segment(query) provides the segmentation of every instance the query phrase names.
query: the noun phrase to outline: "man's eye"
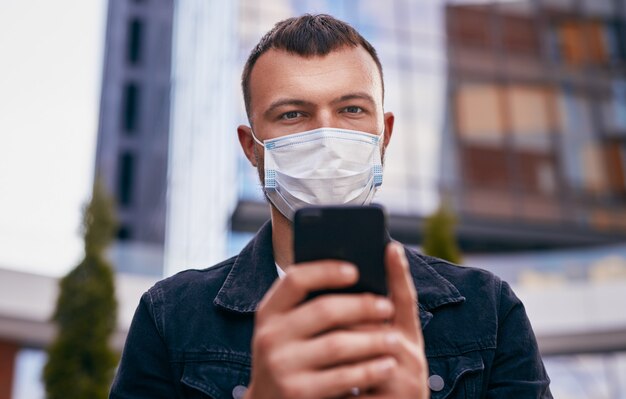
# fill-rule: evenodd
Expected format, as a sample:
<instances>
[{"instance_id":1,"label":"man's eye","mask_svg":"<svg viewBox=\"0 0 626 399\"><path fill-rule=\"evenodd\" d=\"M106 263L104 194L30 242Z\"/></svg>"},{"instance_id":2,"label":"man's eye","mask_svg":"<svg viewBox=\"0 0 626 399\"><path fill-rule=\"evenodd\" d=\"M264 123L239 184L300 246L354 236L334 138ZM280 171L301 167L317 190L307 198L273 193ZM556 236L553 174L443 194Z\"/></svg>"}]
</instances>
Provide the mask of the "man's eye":
<instances>
[{"instance_id":1,"label":"man's eye","mask_svg":"<svg viewBox=\"0 0 626 399\"><path fill-rule=\"evenodd\" d=\"M302 115L301 114L301 113L297 111L290 111L281 115L281 119L294 119Z\"/></svg>"},{"instance_id":2,"label":"man's eye","mask_svg":"<svg viewBox=\"0 0 626 399\"><path fill-rule=\"evenodd\" d=\"M355 106L351 106L344 108L344 112L350 113L354 113L354 114L363 112L363 110L361 107Z\"/></svg>"}]
</instances>

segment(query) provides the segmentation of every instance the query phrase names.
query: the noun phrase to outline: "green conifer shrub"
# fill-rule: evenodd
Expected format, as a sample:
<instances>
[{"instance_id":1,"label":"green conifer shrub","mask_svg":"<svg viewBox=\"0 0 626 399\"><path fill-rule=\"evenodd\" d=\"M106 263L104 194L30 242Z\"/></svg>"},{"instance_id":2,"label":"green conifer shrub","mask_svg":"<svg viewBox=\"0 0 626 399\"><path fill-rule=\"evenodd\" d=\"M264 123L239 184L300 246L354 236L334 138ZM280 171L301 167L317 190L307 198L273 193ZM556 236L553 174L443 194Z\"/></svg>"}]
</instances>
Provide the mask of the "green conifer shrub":
<instances>
[{"instance_id":1,"label":"green conifer shrub","mask_svg":"<svg viewBox=\"0 0 626 399\"><path fill-rule=\"evenodd\" d=\"M94 185L92 199L85 209L83 217L83 228L85 251L84 259L60 281L60 290L52 320L57 328L57 336L47 349L48 359L43 373L47 399L106 399L118 357L110 346L110 339L115 329L117 317L117 303L115 298L114 273L112 268L105 258L104 252L113 238L117 223L115 219L112 202L98 179Z\"/></svg>"}]
</instances>

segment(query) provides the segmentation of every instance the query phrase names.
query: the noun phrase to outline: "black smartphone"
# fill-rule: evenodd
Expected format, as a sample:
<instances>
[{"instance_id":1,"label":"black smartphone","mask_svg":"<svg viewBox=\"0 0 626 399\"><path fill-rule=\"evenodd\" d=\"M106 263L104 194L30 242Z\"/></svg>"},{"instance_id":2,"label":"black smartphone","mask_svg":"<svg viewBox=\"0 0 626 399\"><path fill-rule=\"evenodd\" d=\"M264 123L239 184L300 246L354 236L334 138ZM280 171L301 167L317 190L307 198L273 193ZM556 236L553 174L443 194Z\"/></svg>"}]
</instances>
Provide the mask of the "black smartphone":
<instances>
[{"instance_id":1,"label":"black smartphone","mask_svg":"<svg viewBox=\"0 0 626 399\"><path fill-rule=\"evenodd\" d=\"M376 204L368 206L330 206L308 207L297 210L294 219L294 258L296 263L327 259L345 260L356 265L359 271L359 281L353 286L338 290L331 290L312 293L309 298L328 293L352 293L371 292L382 296L387 296L387 287L384 260L385 247L389 240L386 228L386 219L384 209Z\"/></svg>"}]
</instances>

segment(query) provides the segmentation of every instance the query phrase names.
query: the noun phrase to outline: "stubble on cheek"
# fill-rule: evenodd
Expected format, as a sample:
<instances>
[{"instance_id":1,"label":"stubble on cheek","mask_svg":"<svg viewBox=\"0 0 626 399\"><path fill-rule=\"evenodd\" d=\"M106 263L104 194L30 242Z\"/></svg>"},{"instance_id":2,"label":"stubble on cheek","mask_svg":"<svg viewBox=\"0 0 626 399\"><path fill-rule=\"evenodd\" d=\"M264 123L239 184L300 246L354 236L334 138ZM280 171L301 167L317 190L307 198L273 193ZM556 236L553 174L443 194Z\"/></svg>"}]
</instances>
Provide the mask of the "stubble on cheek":
<instances>
[{"instance_id":1,"label":"stubble on cheek","mask_svg":"<svg viewBox=\"0 0 626 399\"><path fill-rule=\"evenodd\" d=\"M266 186L265 185L264 178L264 157L260 155L257 144L254 147L254 153L256 164L257 173L262 187Z\"/></svg>"}]
</instances>

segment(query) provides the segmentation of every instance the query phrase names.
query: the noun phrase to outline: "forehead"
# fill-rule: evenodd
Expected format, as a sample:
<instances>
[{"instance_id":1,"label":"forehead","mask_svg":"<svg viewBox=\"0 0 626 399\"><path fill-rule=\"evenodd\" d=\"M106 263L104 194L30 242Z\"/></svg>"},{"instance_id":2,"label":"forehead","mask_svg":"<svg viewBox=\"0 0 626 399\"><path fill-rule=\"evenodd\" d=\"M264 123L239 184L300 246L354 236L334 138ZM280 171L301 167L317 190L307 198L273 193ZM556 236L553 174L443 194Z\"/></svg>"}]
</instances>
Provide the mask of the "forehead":
<instances>
[{"instance_id":1,"label":"forehead","mask_svg":"<svg viewBox=\"0 0 626 399\"><path fill-rule=\"evenodd\" d=\"M309 56L305 57L283 50L271 49L259 57L250 75L250 84L251 106L253 113L260 108L266 106L277 98L285 97L300 98L315 102L328 100L355 91L368 92L373 98L382 103L382 83L380 73L375 62L369 53L362 46L341 48L322 56Z\"/></svg>"}]
</instances>

